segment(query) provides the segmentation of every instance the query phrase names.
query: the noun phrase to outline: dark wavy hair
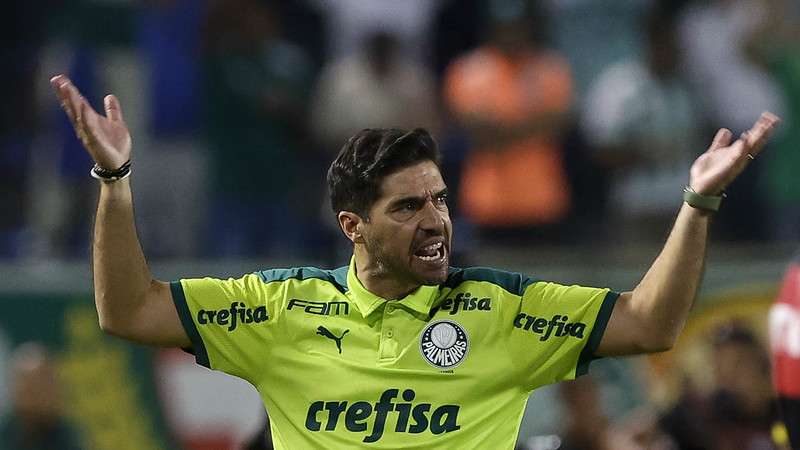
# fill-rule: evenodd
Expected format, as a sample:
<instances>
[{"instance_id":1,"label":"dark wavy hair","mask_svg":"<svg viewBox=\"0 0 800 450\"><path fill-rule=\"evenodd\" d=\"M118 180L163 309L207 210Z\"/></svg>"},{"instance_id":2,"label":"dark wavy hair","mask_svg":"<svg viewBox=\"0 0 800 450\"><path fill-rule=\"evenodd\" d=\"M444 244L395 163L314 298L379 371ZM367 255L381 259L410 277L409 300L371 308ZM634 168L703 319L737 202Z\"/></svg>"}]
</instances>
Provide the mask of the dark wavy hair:
<instances>
[{"instance_id":1,"label":"dark wavy hair","mask_svg":"<svg viewBox=\"0 0 800 450\"><path fill-rule=\"evenodd\" d=\"M369 210L381 194L380 189L383 179L390 174L423 161L429 160L440 166L441 158L437 144L427 130L420 128L409 130L376 128L362 130L351 137L343 146L328 170L327 179L332 209L336 215L343 210L353 212L369 221Z\"/></svg>"}]
</instances>

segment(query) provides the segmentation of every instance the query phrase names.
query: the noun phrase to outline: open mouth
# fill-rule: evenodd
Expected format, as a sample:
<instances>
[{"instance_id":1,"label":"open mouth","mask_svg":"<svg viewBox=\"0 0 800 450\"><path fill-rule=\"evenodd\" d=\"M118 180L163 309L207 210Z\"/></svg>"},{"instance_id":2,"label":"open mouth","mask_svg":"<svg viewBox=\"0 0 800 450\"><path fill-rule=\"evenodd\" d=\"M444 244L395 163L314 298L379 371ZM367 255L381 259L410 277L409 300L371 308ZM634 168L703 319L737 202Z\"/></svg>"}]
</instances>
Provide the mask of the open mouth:
<instances>
[{"instance_id":1,"label":"open mouth","mask_svg":"<svg viewBox=\"0 0 800 450\"><path fill-rule=\"evenodd\" d=\"M414 254L415 257L425 262L438 262L444 259L445 255L445 250L443 242L438 242L419 248Z\"/></svg>"}]
</instances>

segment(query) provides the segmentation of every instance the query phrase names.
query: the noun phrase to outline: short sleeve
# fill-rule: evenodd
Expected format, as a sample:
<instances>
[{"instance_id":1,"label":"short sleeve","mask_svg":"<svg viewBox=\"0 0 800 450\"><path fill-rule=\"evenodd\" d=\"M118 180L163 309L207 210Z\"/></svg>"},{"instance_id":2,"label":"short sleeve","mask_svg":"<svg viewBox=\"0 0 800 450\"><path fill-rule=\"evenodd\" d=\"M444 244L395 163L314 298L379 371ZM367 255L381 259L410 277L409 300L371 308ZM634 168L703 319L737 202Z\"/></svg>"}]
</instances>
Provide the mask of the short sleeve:
<instances>
[{"instance_id":1,"label":"short sleeve","mask_svg":"<svg viewBox=\"0 0 800 450\"><path fill-rule=\"evenodd\" d=\"M530 389L564 380L573 379L588 372L589 362L598 358L595 353L599 345L619 294L608 289L568 286L545 282L536 282L527 287L522 297L519 310L514 318L511 336L513 357L519 371L522 383Z\"/></svg>"},{"instance_id":2,"label":"short sleeve","mask_svg":"<svg viewBox=\"0 0 800 450\"><path fill-rule=\"evenodd\" d=\"M241 278L224 280L211 278L193 279L184 279L171 283L171 292L182 324L191 342L191 349L184 349L194 354L198 364L246 379L257 370L254 361L260 360L255 355L263 348L266 331L270 321L270 307L261 287L261 282L257 275L251 274Z\"/></svg>"}]
</instances>

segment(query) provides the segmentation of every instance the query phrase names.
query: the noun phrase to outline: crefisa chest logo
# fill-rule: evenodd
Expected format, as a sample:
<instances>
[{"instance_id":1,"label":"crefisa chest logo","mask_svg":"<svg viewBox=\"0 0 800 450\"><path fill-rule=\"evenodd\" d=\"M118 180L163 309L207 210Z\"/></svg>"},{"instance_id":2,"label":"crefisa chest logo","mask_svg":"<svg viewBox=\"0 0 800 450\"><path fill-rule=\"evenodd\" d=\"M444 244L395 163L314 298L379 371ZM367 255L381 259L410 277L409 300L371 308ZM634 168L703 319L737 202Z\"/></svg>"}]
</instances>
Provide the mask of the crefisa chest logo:
<instances>
[{"instance_id":1,"label":"crefisa chest logo","mask_svg":"<svg viewBox=\"0 0 800 450\"><path fill-rule=\"evenodd\" d=\"M469 348L469 340L465 330L457 323L451 320L441 320L430 323L423 331L420 338L420 351L424 359L433 366L442 369L451 369L458 365L466 358Z\"/></svg>"}]
</instances>

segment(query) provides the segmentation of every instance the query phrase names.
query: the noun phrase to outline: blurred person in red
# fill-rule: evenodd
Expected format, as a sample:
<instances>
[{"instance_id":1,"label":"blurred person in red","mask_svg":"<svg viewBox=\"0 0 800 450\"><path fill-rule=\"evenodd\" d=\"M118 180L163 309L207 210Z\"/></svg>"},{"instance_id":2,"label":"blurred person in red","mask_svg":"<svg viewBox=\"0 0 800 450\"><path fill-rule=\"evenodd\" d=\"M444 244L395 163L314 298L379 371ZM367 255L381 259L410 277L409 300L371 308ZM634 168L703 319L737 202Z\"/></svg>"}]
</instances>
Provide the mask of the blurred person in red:
<instances>
[{"instance_id":1,"label":"blurred person in red","mask_svg":"<svg viewBox=\"0 0 800 450\"><path fill-rule=\"evenodd\" d=\"M12 387L12 416L0 427L0 450L78 450L82 448L73 432L63 418L60 388L56 373L55 363L42 345L35 343L24 343L16 349L11 359Z\"/></svg>"},{"instance_id":2,"label":"blurred person in red","mask_svg":"<svg viewBox=\"0 0 800 450\"><path fill-rule=\"evenodd\" d=\"M796 450L800 449L800 253L798 253L789 267L784 277L781 289L777 299L770 312L769 326L773 369L773 378L778 397L781 416L786 428L791 447Z\"/></svg>"},{"instance_id":3,"label":"blurred person in red","mask_svg":"<svg viewBox=\"0 0 800 450\"><path fill-rule=\"evenodd\" d=\"M490 39L488 43L459 58L448 68L444 83L444 95L449 108L466 131L471 141L471 149L464 162L458 195L462 210L467 219L479 226L479 238L502 241L516 234L531 238L531 228L543 229L562 221L569 211L571 202L570 189L565 170L560 139L572 102L572 85L570 69L566 61L543 46L540 37L543 28L539 16L535 21L531 5L520 2L498 0L491 2L490 10L493 22Z\"/></svg>"}]
</instances>

